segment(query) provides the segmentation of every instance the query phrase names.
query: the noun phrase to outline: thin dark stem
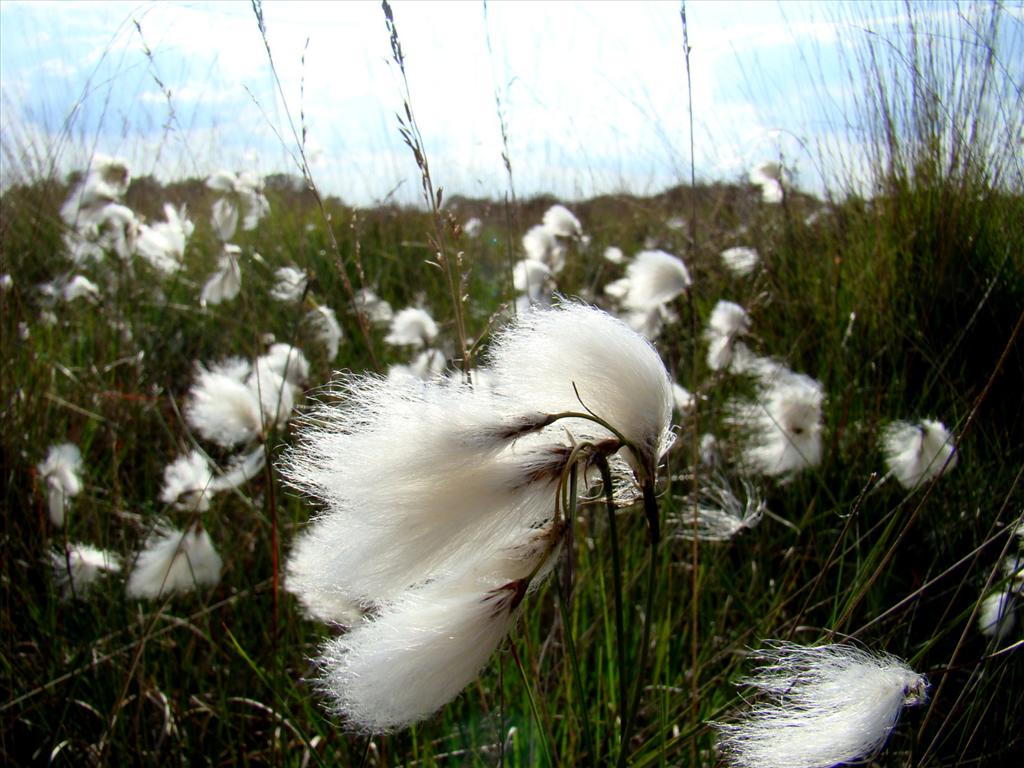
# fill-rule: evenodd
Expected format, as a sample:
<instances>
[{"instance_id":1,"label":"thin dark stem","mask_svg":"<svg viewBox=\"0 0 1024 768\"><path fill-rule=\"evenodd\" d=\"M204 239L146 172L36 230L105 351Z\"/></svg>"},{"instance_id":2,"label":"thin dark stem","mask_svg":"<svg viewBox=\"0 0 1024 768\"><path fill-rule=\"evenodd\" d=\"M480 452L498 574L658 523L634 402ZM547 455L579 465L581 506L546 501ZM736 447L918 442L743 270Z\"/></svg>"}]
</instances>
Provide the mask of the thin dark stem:
<instances>
[{"instance_id":1,"label":"thin dark stem","mask_svg":"<svg viewBox=\"0 0 1024 768\"><path fill-rule=\"evenodd\" d=\"M605 492L612 557L612 570L615 616L617 670L619 693L619 709L621 721L620 739L621 743L620 749L624 753L626 746L626 717L628 704L626 678L622 575L619 538L617 532L616 510L614 502L611 474L607 459L603 456L599 456L596 463L600 471Z\"/></svg>"},{"instance_id":2,"label":"thin dark stem","mask_svg":"<svg viewBox=\"0 0 1024 768\"><path fill-rule=\"evenodd\" d=\"M650 548L648 578L639 661L637 666L632 698L624 727L622 745L618 762L619 767L625 766L628 753L628 742L634 726L639 707L650 644L650 632L653 616L657 569L657 551L660 540L660 529L659 516L652 478L647 478L643 484L644 509L647 520Z\"/></svg>"},{"instance_id":3,"label":"thin dark stem","mask_svg":"<svg viewBox=\"0 0 1024 768\"><path fill-rule=\"evenodd\" d=\"M570 495L569 504L566 510L567 532L570 536L567 547L567 558L566 577L564 583L559 582L559 603L561 614L564 638L576 687L585 747L592 760L596 761L597 756L591 734L589 720L585 706L587 701L579 668L578 657L572 627L570 611L570 600L572 585L571 571L572 555L571 532L575 521L576 511L578 475L575 465L570 475Z\"/></svg>"}]
</instances>

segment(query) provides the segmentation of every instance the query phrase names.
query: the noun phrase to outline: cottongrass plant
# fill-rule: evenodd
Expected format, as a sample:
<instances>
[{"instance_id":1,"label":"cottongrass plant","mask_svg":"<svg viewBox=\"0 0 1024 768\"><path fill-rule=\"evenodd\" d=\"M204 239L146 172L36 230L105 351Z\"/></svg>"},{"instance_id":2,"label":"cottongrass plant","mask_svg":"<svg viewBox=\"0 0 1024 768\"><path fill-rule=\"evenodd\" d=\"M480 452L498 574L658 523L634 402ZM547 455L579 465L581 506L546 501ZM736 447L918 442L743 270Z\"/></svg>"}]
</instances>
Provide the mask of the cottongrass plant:
<instances>
[{"instance_id":1,"label":"cottongrass plant","mask_svg":"<svg viewBox=\"0 0 1024 768\"><path fill-rule=\"evenodd\" d=\"M719 734L719 748L734 768L827 768L840 764L870 759L880 751L904 708L926 702L928 682L905 663L892 655L871 653L851 645L837 644L812 647L783 642L772 642L754 655L762 663L754 676L742 681L764 695L734 723L713 723Z\"/></svg>"},{"instance_id":2,"label":"cottongrass plant","mask_svg":"<svg viewBox=\"0 0 1024 768\"><path fill-rule=\"evenodd\" d=\"M919 422L898 421L890 424L883 430L881 442L888 471L904 488L912 489L950 470L956 465L958 458L951 434L941 422L927 419Z\"/></svg>"},{"instance_id":3,"label":"cottongrass plant","mask_svg":"<svg viewBox=\"0 0 1024 768\"><path fill-rule=\"evenodd\" d=\"M46 459L37 465L37 470L46 487L49 518L55 526L62 528L70 499L78 495L83 488L81 475L82 471L82 456L78 447L70 442L50 446Z\"/></svg>"},{"instance_id":4,"label":"cottongrass plant","mask_svg":"<svg viewBox=\"0 0 1024 768\"><path fill-rule=\"evenodd\" d=\"M710 370L717 371L728 369L732 363L735 349L742 346L739 338L750 331L750 318L745 309L734 302L719 300L713 309L703 336L708 344L707 363Z\"/></svg>"},{"instance_id":5,"label":"cottongrass plant","mask_svg":"<svg viewBox=\"0 0 1024 768\"><path fill-rule=\"evenodd\" d=\"M762 195L762 201L768 204L777 204L782 202L784 198L784 189L789 183L789 174L779 162L765 161L754 167L749 174L749 179L752 184L760 188Z\"/></svg>"},{"instance_id":6,"label":"cottongrass plant","mask_svg":"<svg viewBox=\"0 0 1024 768\"><path fill-rule=\"evenodd\" d=\"M149 538L144 549L138 554L128 579L126 590L129 598L154 600L171 594L188 592L199 586L214 586L219 582L222 568L222 559L217 552L207 531L197 524L184 533L166 524L159 524Z\"/></svg>"},{"instance_id":7,"label":"cottongrass plant","mask_svg":"<svg viewBox=\"0 0 1024 768\"><path fill-rule=\"evenodd\" d=\"M549 571L565 533L565 486L567 475L621 452L651 501L657 463L671 442L672 383L654 348L622 323L596 308L565 302L552 309L537 309L496 333L487 355L486 388L442 378L427 381L360 375L342 376L332 397L305 417L299 443L287 456L282 472L292 485L319 500L325 509L297 538L288 562L286 586L313 616L351 627L348 633L322 646L320 684L351 729L386 732L427 717L452 698L475 677L512 626L523 598Z\"/></svg>"},{"instance_id":8,"label":"cottongrass plant","mask_svg":"<svg viewBox=\"0 0 1024 768\"><path fill-rule=\"evenodd\" d=\"M758 252L753 248L742 246L737 246L723 250L720 254L721 260L726 268L734 275L738 277L744 277L750 275L756 268L760 260Z\"/></svg>"},{"instance_id":9,"label":"cottongrass plant","mask_svg":"<svg viewBox=\"0 0 1024 768\"><path fill-rule=\"evenodd\" d=\"M646 250L638 253L634 259L627 264L626 276L605 286L605 293L617 300L622 308L624 320L635 330L650 339L656 338L661 332L664 325L678 320L669 304L691 287L692 281L685 263L678 257L661 250Z\"/></svg>"},{"instance_id":10,"label":"cottongrass plant","mask_svg":"<svg viewBox=\"0 0 1024 768\"><path fill-rule=\"evenodd\" d=\"M439 329L435 320L427 310L416 307L408 307L395 314L392 319L389 332L384 339L385 343L396 346L406 346L421 347L428 346L438 335Z\"/></svg>"},{"instance_id":11,"label":"cottongrass plant","mask_svg":"<svg viewBox=\"0 0 1024 768\"><path fill-rule=\"evenodd\" d=\"M311 329L313 338L325 348L328 361L334 361L338 354L340 346L345 337L337 318L335 311L329 307L321 305L309 311L305 317L305 321Z\"/></svg>"},{"instance_id":12,"label":"cottongrass plant","mask_svg":"<svg viewBox=\"0 0 1024 768\"><path fill-rule=\"evenodd\" d=\"M744 530L752 529L760 523L766 513L767 505L759 489L747 478L739 478L741 487L738 491L722 471L715 471L701 476L702 481L695 504L692 496L683 500L679 507L680 511L673 520L675 536L685 540L698 539L702 541L728 541Z\"/></svg>"},{"instance_id":13,"label":"cottongrass plant","mask_svg":"<svg viewBox=\"0 0 1024 768\"><path fill-rule=\"evenodd\" d=\"M739 464L746 472L787 479L797 473L820 463L823 451L822 434L822 410L824 392L819 382L805 375L794 373L763 360L747 368L761 373L758 396L754 402L733 401L727 421L746 435Z\"/></svg>"},{"instance_id":14,"label":"cottongrass plant","mask_svg":"<svg viewBox=\"0 0 1024 768\"><path fill-rule=\"evenodd\" d=\"M84 543L68 544L63 552L56 549L51 551L50 558L56 583L61 586L64 599L72 596L81 597L85 595L93 583L106 573L117 573L121 571L121 564L117 555Z\"/></svg>"}]
</instances>

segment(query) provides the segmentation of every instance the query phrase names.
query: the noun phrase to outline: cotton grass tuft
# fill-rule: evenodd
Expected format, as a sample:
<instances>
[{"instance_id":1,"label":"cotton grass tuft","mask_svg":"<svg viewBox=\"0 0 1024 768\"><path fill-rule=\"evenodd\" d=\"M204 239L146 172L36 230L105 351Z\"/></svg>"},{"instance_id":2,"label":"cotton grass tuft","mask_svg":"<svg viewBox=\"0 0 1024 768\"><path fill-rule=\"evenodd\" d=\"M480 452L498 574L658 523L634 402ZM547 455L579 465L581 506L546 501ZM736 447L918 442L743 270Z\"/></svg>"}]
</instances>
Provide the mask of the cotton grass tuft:
<instances>
[{"instance_id":1,"label":"cotton grass tuft","mask_svg":"<svg viewBox=\"0 0 1024 768\"><path fill-rule=\"evenodd\" d=\"M827 768L838 764L864 760L878 754L905 706L921 705L926 699L927 681L898 658L883 654L874 654L850 645L803 646L775 641L754 655L763 663L754 676L742 681L764 695L734 723L714 723L719 733L719 745L729 764L737 768Z\"/></svg>"},{"instance_id":2,"label":"cotton grass tuft","mask_svg":"<svg viewBox=\"0 0 1024 768\"><path fill-rule=\"evenodd\" d=\"M219 582L222 566L222 561L206 531L196 525L184 533L167 525L159 525L137 557L126 586L128 597L138 599L158 599L170 594L188 592L199 586L214 586Z\"/></svg>"},{"instance_id":3,"label":"cotton grass tuft","mask_svg":"<svg viewBox=\"0 0 1024 768\"><path fill-rule=\"evenodd\" d=\"M881 442L888 470L904 488L912 489L952 469L958 460L951 434L941 422L933 420L923 420L917 423L902 421L894 422L884 429Z\"/></svg>"}]
</instances>

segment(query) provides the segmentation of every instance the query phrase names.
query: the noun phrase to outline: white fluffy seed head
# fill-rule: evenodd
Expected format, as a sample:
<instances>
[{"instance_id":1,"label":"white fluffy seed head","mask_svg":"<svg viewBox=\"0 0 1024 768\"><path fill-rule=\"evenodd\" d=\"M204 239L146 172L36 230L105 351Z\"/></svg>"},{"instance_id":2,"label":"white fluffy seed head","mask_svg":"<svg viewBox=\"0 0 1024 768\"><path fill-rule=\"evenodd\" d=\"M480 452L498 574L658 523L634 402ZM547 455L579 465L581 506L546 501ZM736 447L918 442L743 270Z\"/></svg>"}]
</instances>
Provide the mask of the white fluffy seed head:
<instances>
[{"instance_id":1,"label":"white fluffy seed head","mask_svg":"<svg viewBox=\"0 0 1024 768\"><path fill-rule=\"evenodd\" d=\"M994 592L985 597L980 604L977 616L978 629L983 634L996 640L1001 640L1008 636L1016 624L1016 611L1018 595L1014 588Z\"/></svg>"},{"instance_id":2,"label":"white fluffy seed head","mask_svg":"<svg viewBox=\"0 0 1024 768\"><path fill-rule=\"evenodd\" d=\"M750 327L750 319L745 309L737 304L726 301L719 301L712 311L704 336L708 344L707 364L711 370L722 370L730 367L733 359L735 346L739 337L748 332Z\"/></svg>"},{"instance_id":3,"label":"white fluffy seed head","mask_svg":"<svg viewBox=\"0 0 1024 768\"><path fill-rule=\"evenodd\" d=\"M282 303L293 303L299 301L304 295L308 281L308 277L302 270L289 266L276 269L275 274L276 282L270 293L271 298Z\"/></svg>"},{"instance_id":4,"label":"white fluffy seed head","mask_svg":"<svg viewBox=\"0 0 1024 768\"><path fill-rule=\"evenodd\" d=\"M65 552L55 549L50 552L52 566L55 579L62 586L64 598L74 595L80 597L84 595L92 584L104 573L115 573L121 571L121 565L118 557L115 553L102 550L87 544L69 544Z\"/></svg>"},{"instance_id":5,"label":"white fluffy seed head","mask_svg":"<svg viewBox=\"0 0 1024 768\"><path fill-rule=\"evenodd\" d=\"M260 433L262 426L261 404L258 394L234 376L240 371L232 369L225 373L199 367L185 412L186 422L205 439L223 447L230 448L250 441Z\"/></svg>"},{"instance_id":6,"label":"white fluffy seed head","mask_svg":"<svg viewBox=\"0 0 1024 768\"><path fill-rule=\"evenodd\" d=\"M560 243L555 233L543 225L537 225L528 230L521 240L527 259L543 263L549 268L551 273L556 275L564 269L566 258L566 250L564 245Z\"/></svg>"},{"instance_id":7,"label":"white fluffy seed head","mask_svg":"<svg viewBox=\"0 0 1024 768\"><path fill-rule=\"evenodd\" d=\"M456 572L407 591L382 607L376 615L362 620L350 632L325 644L320 655L321 687L331 700L333 708L354 731L381 733L406 727L431 715L458 695L480 672L513 625L521 602L530 587L529 576L543 570L546 561L553 560L555 539L548 539L543 546L529 546L537 539L528 531L520 531L510 540L527 542L527 546L513 549L497 548L473 556Z\"/></svg>"},{"instance_id":8,"label":"white fluffy seed head","mask_svg":"<svg viewBox=\"0 0 1024 768\"><path fill-rule=\"evenodd\" d=\"M888 470L904 488L912 489L950 470L956 465L958 457L950 433L940 421L923 420L917 423L902 421L894 422L883 430L881 442Z\"/></svg>"},{"instance_id":9,"label":"white fluffy seed head","mask_svg":"<svg viewBox=\"0 0 1024 768\"><path fill-rule=\"evenodd\" d=\"M37 470L45 485L47 490L49 516L54 525L61 527L64 522L66 508L69 499L79 494L82 489L82 456L77 446L68 442L50 446L46 459L37 465Z\"/></svg>"},{"instance_id":10,"label":"white fluffy seed head","mask_svg":"<svg viewBox=\"0 0 1024 768\"><path fill-rule=\"evenodd\" d=\"M157 528L137 557L126 587L128 596L135 599L158 599L169 594L188 592L198 586L214 586L219 582L222 565L222 561L206 531L197 527L183 533L167 525L162 525Z\"/></svg>"},{"instance_id":11,"label":"white fluffy seed head","mask_svg":"<svg viewBox=\"0 0 1024 768\"><path fill-rule=\"evenodd\" d=\"M496 333L487 356L499 391L524 412L556 413L588 409L613 427L640 451L640 459L650 471L671 443L672 382L654 346L623 323L597 308L565 301L552 309L537 309ZM591 422L573 420L558 423L559 428L567 428L580 437L609 438L609 433Z\"/></svg>"},{"instance_id":12,"label":"white fluffy seed head","mask_svg":"<svg viewBox=\"0 0 1024 768\"><path fill-rule=\"evenodd\" d=\"M199 450L193 450L186 455L180 456L164 469L164 485L160 495L161 501L174 505L176 509L191 511L204 512L208 510L214 493L213 486L213 474L205 457Z\"/></svg>"},{"instance_id":13,"label":"white fluffy seed head","mask_svg":"<svg viewBox=\"0 0 1024 768\"><path fill-rule=\"evenodd\" d=\"M628 290L622 300L624 308L634 311L648 311L653 308L670 302L687 290L692 283L688 270L682 260L672 254L659 250L648 250L638 253L627 269Z\"/></svg>"},{"instance_id":14,"label":"white fluffy seed head","mask_svg":"<svg viewBox=\"0 0 1024 768\"><path fill-rule=\"evenodd\" d=\"M759 261L759 254L755 249L747 247L739 246L726 249L720 253L720 257L726 268L736 276L743 277L752 273L756 267Z\"/></svg>"},{"instance_id":15,"label":"white fluffy seed head","mask_svg":"<svg viewBox=\"0 0 1024 768\"><path fill-rule=\"evenodd\" d=\"M558 473L537 470L546 457L565 458L551 448L509 444L518 434L505 399L494 393L453 385L442 379L427 382L397 377L349 376L341 379L335 393L336 402L325 401L303 420L298 444L286 456L281 470L290 484L320 501L326 512L311 524L306 553L316 548L324 584L345 584L346 598L355 602L389 598L443 570L495 538L504 539L506 532L546 521L552 514Z\"/></svg>"},{"instance_id":16,"label":"white fluffy seed head","mask_svg":"<svg viewBox=\"0 0 1024 768\"><path fill-rule=\"evenodd\" d=\"M232 244L225 244L222 252L218 259L218 265L217 269L204 285L200 295L200 302L201 306L214 305L234 299L240 291L241 281L241 273L238 260L241 251L239 247Z\"/></svg>"},{"instance_id":17,"label":"white fluffy seed head","mask_svg":"<svg viewBox=\"0 0 1024 768\"><path fill-rule=\"evenodd\" d=\"M676 536L686 540L698 539L704 541L727 541L742 531L756 527L762 520L766 508L766 504L758 488L745 478L740 479L741 488L737 489L723 473L716 471L702 477L702 482L695 504L692 496L683 500L674 519Z\"/></svg>"},{"instance_id":18,"label":"white fluffy seed head","mask_svg":"<svg viewBox=\"0 0 1024 768\"><path fill-rule=\"evenodd\" d=\"M743 451L741 465L746 471L771 476L787 476L819 464L823 454L822 433L822 408L824 393L819 382L804 375L787 372L775 378L770 386L762 387L757 403L734 403L728 421L746 432L747 439Z\"/></svg>"},{"instance_id":19,"label":"white fluffy seed head","mask_svg":"<svg viewBox=\"0 0 1024 768\"><path fill-rule=\"evenodd\" d=\"M753 677L743 681L764 695L734 723L714 723L720 734L719 745L730 765L740 768L824 768L868 758L879 752L904 707L921 704L926 700L927 681L904 662L890 655L871 653L849 645L802 646L776 641L755 655L764 663Z\"/></svg>"},{"instance_id":20,"label":"white fluffy seed head","mask_svg":"<svg viewBox=\"0 0 1024 768\"><path fill-rule=\"evenodd\" d=\"M306 314L306 320L312 330L314 338L325 346L328 361L334 361L337 356L340 345L344 337L342 329L337 319L335 311L329 307L320 305Z\"/></svg>"},{"instance_id":21,"label":"white fluffy seed head","mask_svg":"<svg viewBox=\"0 0 1024 768\"><path fill-rule=\"evenodd\" d=\"M407 345L421 347L428 345L437 337L439 331L436 322L426 310L414 307L407 307L394 315L391 321L390 332L384 339L385 343L398 346Z\"/></svg>"},{"instance_id":22,"label":"white fluffy seed head","mask_svg":"<svg viewBox=\"0 0 1024 768\"><path fill-rule=\"evenodd\" d=\"M543 226L556 236L563 237L582 237L582 227L575 215L564 206L556 204L548 209L545 213L542 220Z\"/></svg>"},{"instance_id":23,"label":"white fluffy seed head","mask_svg":"<svg viewBox=\"0 0 1024 768\"><path fill-rule=\"evenodd\" d=\"M139 235L136 241L136 252L159 272L166 275L176 272L182 265L187 241L194 231L194 224L187 217L184 205L180 210L169 204L164 205L165 221L147 225L141 225Z\"/></svg>"}]
</instances>

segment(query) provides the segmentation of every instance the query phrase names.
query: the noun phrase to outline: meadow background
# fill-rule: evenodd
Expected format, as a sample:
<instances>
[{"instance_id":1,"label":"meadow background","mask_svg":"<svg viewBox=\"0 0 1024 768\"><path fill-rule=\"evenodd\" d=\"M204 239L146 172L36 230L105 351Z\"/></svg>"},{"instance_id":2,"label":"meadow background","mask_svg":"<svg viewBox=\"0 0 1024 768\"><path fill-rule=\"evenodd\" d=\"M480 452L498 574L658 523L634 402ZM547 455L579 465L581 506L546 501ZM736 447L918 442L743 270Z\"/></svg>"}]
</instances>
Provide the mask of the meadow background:
<instances>
[{"instance_id":1,"label":"meadow background","mask_svg":"<svg viewBox=\"0 0 1024 768\"><path fill-rule=\"evenodd\" d=\"M1024 346L1024 107L1020 5L902 7L890 25L851 32L842 74L847 99L824 111L823 69L808 49L799 115L829 122L828 140L760 147L761 157L794 169L781 203L767 202L745 174L690 176L689 121L667 139L681 158L670 185L648 194L606 188L600 195L552 197L517 179L517 115L495 85L490 139L505 187L486 199L444 181L459 155L432 151L415 55L392 63L393 89L378 96L394 114L379 130L395 136L402 120L408 133L405 198L354 202L317 185L317 165L305 162L308 103L290 113L279 146L298 163L264 178L269 212L252 231L239 231L241 290L234 300L202 307L198 297L222 250L209 215L218 196L202 174L157 177L134 169L123 203L149 222L162 220L164 203L185 207L195 225L181 269L165 277L137 258L107 257L75 269L103 288L97 297L64 302L38 289L71 271L60 210L86 167L63 168L78 151L123 155L133 133L111 148L80 122L54 140L4 126L0 232L2 331L0 466L3 476L1 751L7 764L576 765L628 758L631 765L717 765L710 720L722 720L743 703L734 681L749 671L747 652L768 637L811 643L847 638L902 657L932 682L928 706L905 714L879 765L1016 765L1024 755L1020 622L999 639L978 632L981 599L1006 583L1001 563L1021 545L1012 533L1024 515ZM312 363L305 387L314 391L337 370L378 371L409 362L409 351L383 343L387 329L359 324L352 295L366 287L398 309L421 304L437 318L447 359L457 365L457 313L479 349L516 304L511 265L522 256L521 238L556 201L572 209L588 238L572 242L557 290L615 309L603 287L624 274L602 254L660 248L684 259L694 280L656 344L675 379L697 396L697 408L677 416L679 438L665 462L661 507L667 521L685 513L685 478L705 432L719 436L726 458L737 443L726 422L729 399L750 393L750 383L708 370L702 328L718 299L741 303L752 315L751 347L821 381L825 392L825 459L788 482L760 480L772 517L727 542L694 544L668 534L661 550L648 669L636 670L647 540L639 508L620 513L624 579L629 609L626 676L646 681L636 731L629 744L619 744L618 684L607 525L600 505L579 508L573 597L563 614L556 579L542 589L480 679L437 716L403 733L369 738L344 733L307 682L318 641L332 630L308 619L281 586L281 562L312 508L283 485L272 461L294 438L291 424L267 435L268 467L236 491L219 495L201 518L225 563L219 585L150 602L126 598L123 576L104 576L85 595L67 600L50 564L51 548L82 541L117 552L129 565L161 515L183 527L195 518L159 500L165 466L199 442L181 416L198 362L263 355L269 335L300 347ZM939 418L956 434L959 462L951 472L912 492L887 481L878 437L889 420ZM59 529L47 517L46 489L37 469L51 444L77 443L84 459L84 485ZM335 309L346 338L331 360L303 318L316 305ZM299 303L271 300L276 268L295 265L311 278ZM756 248L762 263L752 275L739 278L724 267L719 253L735 245ZM163 138L169 148L209 139L168 117ZM672 73L682 114L689 108L685 67ZM432 265L441 238L450 253L446 268ZM381 12L378 50L392 56ZM402 6L395 6L395 26L404 40ZM228 454L201 444L219 466ZM688 44L700 47L699 30L689 27ZM432 205L419 194L429 177Z\"/></svg>"}]
</instances>

